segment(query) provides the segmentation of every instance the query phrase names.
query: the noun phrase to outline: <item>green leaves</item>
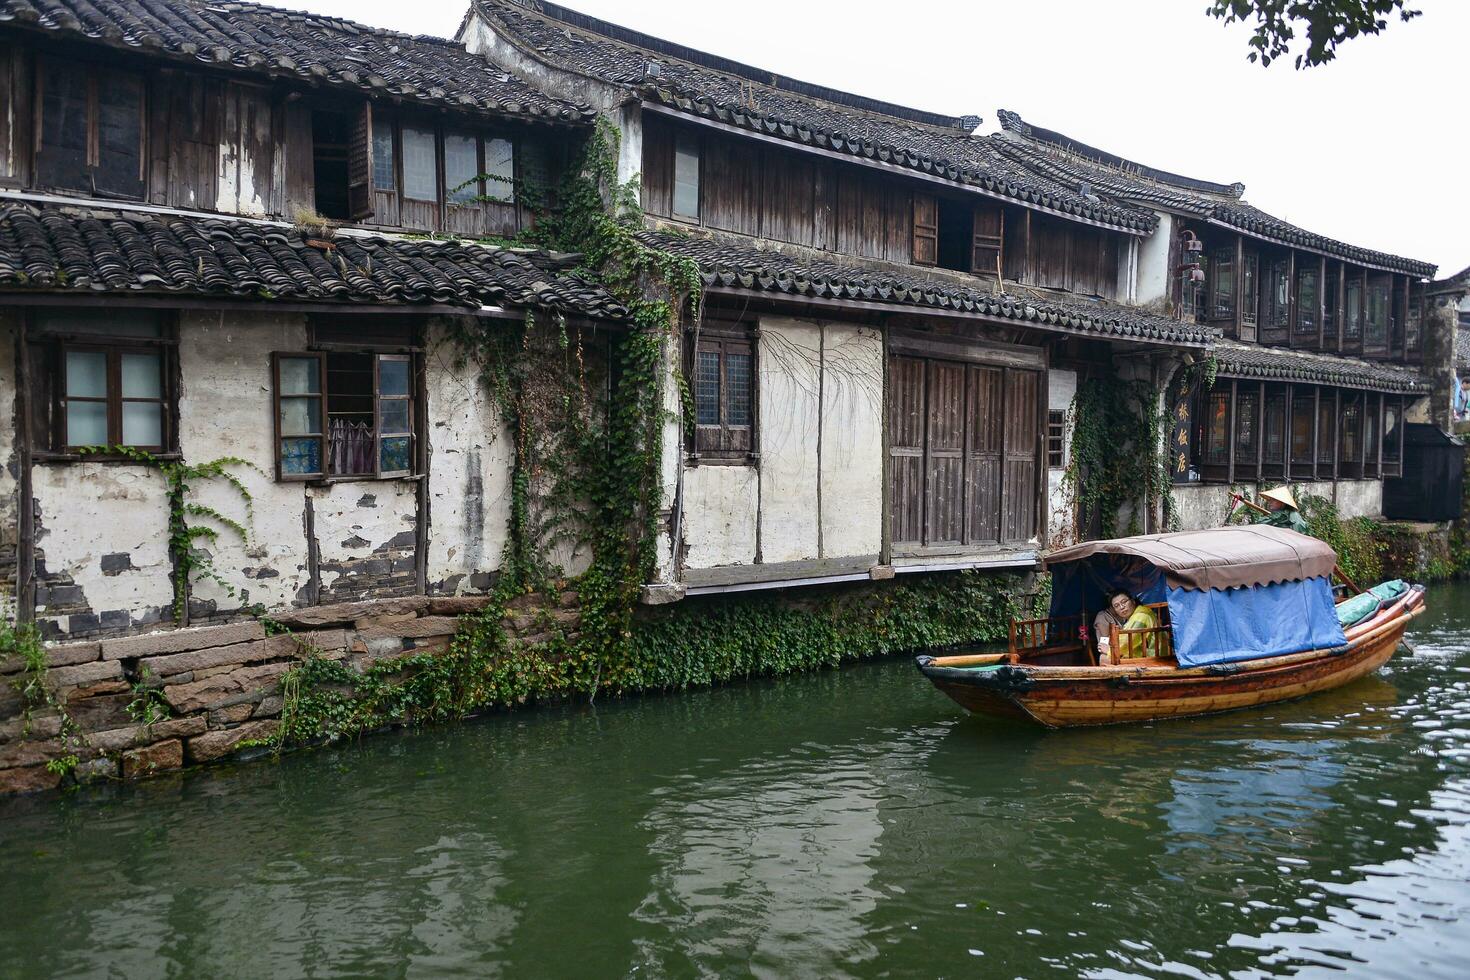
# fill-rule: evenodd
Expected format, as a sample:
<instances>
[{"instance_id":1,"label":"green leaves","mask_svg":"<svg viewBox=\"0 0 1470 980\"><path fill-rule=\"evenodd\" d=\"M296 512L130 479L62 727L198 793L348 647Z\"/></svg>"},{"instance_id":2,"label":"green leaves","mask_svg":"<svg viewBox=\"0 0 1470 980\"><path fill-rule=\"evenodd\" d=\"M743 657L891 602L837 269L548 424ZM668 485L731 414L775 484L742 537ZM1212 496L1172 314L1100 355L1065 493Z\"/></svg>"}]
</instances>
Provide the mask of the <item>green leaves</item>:
<instances>
[{"instance_id":1,"label":"green leaves","mask_svg":"<svg viewBox=\"0 0 1470 980\"><path fill-rule=\"evenodd\" d=\"M1205 12L1227 24L1254 21L1253 33L1248 42L1248 59L1266 66L1289 52L1299 30L1306 32L1307 49L1295 56L1295 66L1298 70L1323 64L1335 59L1337 46L1357 36L1378 34L1387 27L1389 16L1396 13L1403 23L1421 15L1421 11L1404 8L1406 0L1213 0Z\"/></svg>"}]
</instances>

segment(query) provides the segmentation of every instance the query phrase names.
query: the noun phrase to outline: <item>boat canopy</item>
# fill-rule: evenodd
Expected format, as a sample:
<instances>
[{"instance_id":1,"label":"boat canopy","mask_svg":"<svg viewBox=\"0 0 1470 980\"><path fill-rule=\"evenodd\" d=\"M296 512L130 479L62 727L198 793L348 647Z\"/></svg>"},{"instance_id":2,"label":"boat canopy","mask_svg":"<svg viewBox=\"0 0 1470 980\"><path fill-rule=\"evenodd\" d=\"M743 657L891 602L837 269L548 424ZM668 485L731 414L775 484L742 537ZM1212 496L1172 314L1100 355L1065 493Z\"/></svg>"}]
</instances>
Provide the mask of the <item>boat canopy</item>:
<instances>
[{"instance_id":1,"label":"boat canopy","mask_svg":"<svg viewBox=\"0 0 1470 980\"><path fill-rule=\"evenodd\" d=\"M1113 590L1122 589L1144 603L1167 602L1176 655L1182 667L1204 666L1341 646L1347 642L1335 611L1330 578L1336 563L1336 553L1322 541L1287 529L1255 525L1094 541L1053 552L1046 561L1054 576L1050 617L1057 618L1081 614L1087 627Z\"/></svg>"},{"instance_id":2,"label":"boat canopy","mask_svg":"<svg viewBox=\"0 0 1470 980\"><path fill-rule=\"evenodd\" d=\"M1092 541L1054 552L1045 559L1050 567L1102 555L1136 556L1162 572L1171 588L1200 590L1251 587L1330 576L1336 563L1336 554L1325 542L1290 530L1264 525L1249 525Z\"/></svg>"}]
</instances>

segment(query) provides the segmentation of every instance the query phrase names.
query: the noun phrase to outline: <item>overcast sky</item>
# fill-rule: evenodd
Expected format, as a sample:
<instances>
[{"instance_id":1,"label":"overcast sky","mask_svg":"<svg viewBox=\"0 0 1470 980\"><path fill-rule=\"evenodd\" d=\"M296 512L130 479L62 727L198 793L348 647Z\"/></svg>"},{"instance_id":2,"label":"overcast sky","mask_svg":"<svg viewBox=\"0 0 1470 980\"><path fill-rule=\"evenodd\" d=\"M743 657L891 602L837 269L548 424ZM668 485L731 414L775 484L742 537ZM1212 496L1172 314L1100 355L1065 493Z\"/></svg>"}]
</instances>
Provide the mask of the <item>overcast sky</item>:
<instances>
[{"instance_id":1,"label":"overcast sky","mask_svg":"<svg viewBox=\"0 0 1470 980\"><path fill-rule=\"evenodd\" d=\"M1026 120L1144 164L1220 182L1243 181L1249 202L1307 229L1351 243L1435 262L1443 277L1470 265L1470 129L1464 113L1470 91L1470 1L1413 0L1424 16L1406 24L1393 21L1383 35L1350 41L1328 66L1296 72L1287 58L1266 69L1246 61L1248 31L1239 24L1228 28L1204 14L1207 0L984 0L966 5L910 0L900 3L865 0L739 0L717 4L675 0L567 0L566 7L795 78L936 112L983 115L985 131L996 129L996 108L1016 110ZM320 12L403 31L453 36L467 0L290 0L274 5Z\"/></svg>"}]
</instances>

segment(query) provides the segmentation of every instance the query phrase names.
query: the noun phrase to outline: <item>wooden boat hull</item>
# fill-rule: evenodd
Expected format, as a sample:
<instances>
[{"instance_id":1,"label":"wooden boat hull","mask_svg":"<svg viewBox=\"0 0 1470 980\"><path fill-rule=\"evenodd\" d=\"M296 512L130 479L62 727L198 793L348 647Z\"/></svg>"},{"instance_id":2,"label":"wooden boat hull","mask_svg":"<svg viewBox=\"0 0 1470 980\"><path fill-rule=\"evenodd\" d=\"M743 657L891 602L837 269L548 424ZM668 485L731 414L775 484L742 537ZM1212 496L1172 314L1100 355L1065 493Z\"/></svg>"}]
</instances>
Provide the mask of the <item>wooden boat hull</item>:
<instances>
[{"instance_id":1,"label":"wooden boat hull","mask_svg":"<svg viewBox=\"0 0 1470 980\"><path fill-rule=\"evenodd\" d=\"M1187 670L1166 667L1062 668L1017 665L981 672L942 665L947 658L918 657L918 667L936 687L971 712L1005 719L1023 719L1053 728L1120 724L1220 713L1301 698L1347 684L1379 669L1395 653L1416 611L1400 617L1343 648L1218 667Z\"/></svg>"}]
</instances>

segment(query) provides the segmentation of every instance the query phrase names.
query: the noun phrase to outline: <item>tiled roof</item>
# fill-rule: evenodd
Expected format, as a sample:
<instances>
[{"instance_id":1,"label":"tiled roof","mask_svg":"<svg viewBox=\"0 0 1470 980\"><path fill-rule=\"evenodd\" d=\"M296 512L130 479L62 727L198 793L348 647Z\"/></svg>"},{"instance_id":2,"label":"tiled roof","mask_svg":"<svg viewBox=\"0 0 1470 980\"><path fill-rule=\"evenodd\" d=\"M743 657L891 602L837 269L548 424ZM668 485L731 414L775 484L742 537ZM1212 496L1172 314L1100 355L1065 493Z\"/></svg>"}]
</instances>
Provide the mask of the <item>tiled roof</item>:
<instances>
[{"instance_id":1,"label":"tiled roof","mask_svg":"<svg viewBox=\"0 0 1470 980\"><path fill-rule=\"evenodd\" d=\"M567 264L546 253L490 247L466 242L339 234L330 249L308 244L306 236L296 228L274 224L183 215L133 212L97 207L62 208L12 203L0 205L0 292L38 292L196 295L269 301L418 304L537 306L594 317L621 317L626 311L602 287L562 268Z\"/></svg>"},{"instance_id":2,"label":"tiled roof","mask_svg":"<svg viewBox=\"0 0 1470 980\"><path fill-rule=\"evenodd\" d=\"M473 0L473 6L499 33L545 64L627 89L669 108L765 135L962 182L1022 204L1141 232L1152 232L1158 219L1145 209L1087 198L1071 187L1027 170L997 151L989 138L970 136L980 117L949 117L871 99L799 81L646 35L539 0Z\"/></svg>"},{"instance_id":3,"label":"tiled roof","mask_svg":"<svg viewBox=\"0 0 1470 980\"><path fill-rule=\"evenodd\" d=\"M1312 249L1350 261L1422 277L1432 276L1436 268L1433 264L1351 245L1296 227L1241 200L1244 184L1224 185L1169 173L1136 163L1072 140L1064 135L1027 124L1018 114L1004 110L997 114L1004 133L995 141L1001 152L1018 163L1073 186L1086 182L1093 190L1109 196L1188 214L1195 214L1280 244Z\"/></svg>"},{"instance_id":4,"label":"tiled roof","mask_svg":"<svg viewBox=\"0 0 1470 980\"><path fill-rule=\"evenodd\" d=\"M1215 335L1208 327L1184 323L1137 309L1086 300L1000 294L937 279L867 269L819 260L804 260L787 254L711 238L699 238L677 233L646 231L638 234L644 244L696 261L707 286L747 289L799 297L889 303L1009 320L1038 329L1136 339L1171 344L1203 346Z\"/></svg>"},{"instance_id":5,"label":"tiled roof","mask_svg":"<svg viewBox=\"0 0 1470 980\"><path fill-rule=\"evenodd\" d=\"M383 30L332 17L226 0L0 0L0 25L21 26L64 37L306 83L357 89L371 94L475 112L582 123L590 120L591 111L545 94L449 40Z\"/></svg>"},{"instance_id":6,"label":"tiled roof","mask_svg":"<svg viewBox=\"0 0 1470 980\"><path fill-rule=\"evenodd\" d=\"M1220 339L1210 350L1217 361L1219 376L1277 381L1299 381L1406 394L1428 391L1431 383L1412 368L1360 359L1261 346Z\"/></svg>"}]
</instances>

